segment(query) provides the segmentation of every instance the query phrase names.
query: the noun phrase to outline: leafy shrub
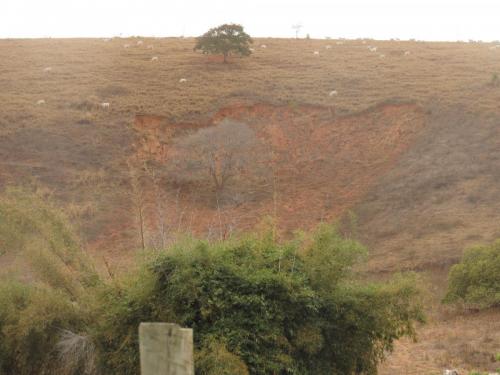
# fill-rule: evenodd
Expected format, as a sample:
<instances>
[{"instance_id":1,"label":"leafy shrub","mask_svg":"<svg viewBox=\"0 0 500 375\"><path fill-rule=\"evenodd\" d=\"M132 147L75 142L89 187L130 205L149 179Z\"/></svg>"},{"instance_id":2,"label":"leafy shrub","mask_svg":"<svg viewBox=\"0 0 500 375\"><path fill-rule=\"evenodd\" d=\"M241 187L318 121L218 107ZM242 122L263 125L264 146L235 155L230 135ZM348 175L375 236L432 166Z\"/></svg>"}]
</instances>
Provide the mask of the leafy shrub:
<instances>
[{"instance_id":1,"label":"leafy shrub","mask_svg":"<svg viewBox=\"0 0 500 375\"><path fill-rule=\"evenodd\" d=\"M208 339L206 344L201 347L196 356L195 361L200 375L248 375L249 373L246 365L238 356L228 351L226 346L222 343Z\"/></svg>"},{"instance_id":2,"label":"leafy shrub","mask_svg":"<svg viewBox=\"0 0 500 375\"><path fill-rule=\"evenodd\" d=\"M229 373L245 373L245 367L249 374L349 374L361 371L376 373L376 366L386 352L392 350L393 341L403 335L414 335L414 322L422 319L420 307L414 302L416 293L414 278L398 277L386 284L357 283L351 270L366 250L354 241L342 239L333 227L324 226L311 238L279 245L272 240L272 234L216 243L192 240L181 242L148 263L143 276L127 284L133 287L119 288L107 294L106 312L98 337L102 351L102 362L108 373L135 374L137 370L137 327L140 321L167 321L193 328L195 332L196 374ZM220 368L219 358L226 358L228 367ZM318 276L318 272L325 272L325 276Z\"/></svg>"},{"instance_id":3,"label":"leafy shrub","mask_svg":"<svg viewBox=\"0 0 500 375\"><path fill-rule=\"evenodd\" d=\"M57 366L57 354L54 349L58 341L62 329L82 327L81 313L62 292L42 286L28 286L13 282L0 283L0 374L30 375L35 374L52 374L56 372Z\"/></svg>"},{"instance_id":4,"label":"leafy shrub","mask_svg":"<svg viewBox=\"0 0 500 375\"><path fill-rule=\"evenodd\" d=\"M485 308L489 307L500 306L500 241L498 241L488 246L481 246L472 248L466 251L461 262L452 267L449 274L449 282L447 294L444 301L448 303L452 303L461 302L477 308Z\"/></svg>"},{"instance_id":5,"label":"leafy shrub","mask_svg":"<svg viewBox=\"0 0 500 375\"><path fill-rule=\"evenodd\" d=\"M11 277L7 280L0 280L0 375L49 374L80 374L91 375L78 366L74 367L73 372L65 371L63 363L67 358L60 358L59 354L69 354L66 352L58 353L58 345L64 332L78 332L87 330L89 311L84 307L92 288L100 284L98 275L80 248L75 236L65 219L56 208L45 202L35 194L19 190L10 190L0 197L0 249L29 259L32 269L28 271L33 283L27 284L13 281Z\"/></svg>"}]
</instances>

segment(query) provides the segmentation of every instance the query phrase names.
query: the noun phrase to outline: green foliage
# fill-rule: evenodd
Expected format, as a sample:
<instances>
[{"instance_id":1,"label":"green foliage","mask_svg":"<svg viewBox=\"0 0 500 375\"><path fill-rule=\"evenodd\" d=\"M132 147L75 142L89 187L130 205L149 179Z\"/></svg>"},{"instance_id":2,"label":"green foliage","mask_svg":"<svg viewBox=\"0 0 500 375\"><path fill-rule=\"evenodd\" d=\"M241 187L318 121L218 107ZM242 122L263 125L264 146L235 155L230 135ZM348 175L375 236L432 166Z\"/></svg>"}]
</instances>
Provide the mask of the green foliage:
<instances>
[{"instance_id":1,"label":"green foliage","mask_svg":"<svg viewBox=\"0 0 500 375\"><path fill-rule=\"evenodd\" d=\"M349 374L361 371L374 374L378 363L387 351L392 350L393 341L404 335L414 336L414 322L423 320L420 308L415 302L416 290L414 277L398 277L386 284L357 283L351 269L366 251L353 241L342 239L333 227L323 226L313 237L282 244L274 242L270 233L244 239L213 243L188 239L179 243L150 262L137 282L129 282L127 286L106 294L106 315L99 339L103 362L108 373L135 374L137 370L137 326L140 321L167 321L193 328L195 332L196 370L198 374L226 373L273 374ZM317 276L318 272L325 272L327 276ZM222 369L220 358L225 358Z\"/></svg>"},{"instance_id":2,"label":"green foliage","mask_svg":"<svg viewBox=\"0 0 500 375\"><path fill-rule=\"evenodd\" d=\"M195 360L197 371L200 375L248 375L249 373L246 364L236 355L228 351L226 345L220 342L207 338L205 343L197 353Z\"/></svg>"},{"instance_id":3,"label":"green foliage","mask_svg":"<svg viewBox=\"0 0 500 375\"><path fill-rule=\"evenodd\" d=\"M204 53L213 54L222 54L226 63L227 59L227 55L234 53L242 56L249 56L251 53L249 46L252 42L251 36L244 32L242 25L232 24L224 24L211 29L197 39L194 49L203 51Z\"/></svg>"},{"instance_id":4,"label":"green foliage","mask_svg":"<svg viewBox=\"0 0 500 375\"><path fill-rule=\"evenodd\" d=\"M44 286L28 286L13 282L5 282L0 284L0 374L30 375L35 374L54 374L57 368L56 354L54 350L59 338L62 329L69 328L75 329L83 326L81 314L64 293Z\"/></svg>"},{"instance_id":5,"label":"green foliage","mask_svg":"<svg viewBox=\"0 0 500 375\"><path fill-rule=\"evenodd\" d=\"M500 306L500 241L498 241L488 246L481 246L472 248L466 251L461 262L452 267L449 274L449 280L448 291L444 301L448 303L452 303L461 302L474 307L481 308Z\"/></svg>"},{"instance_id":6,"label":"green foliage","mask_svg":"<svg viewBox=\"0 0 500 375\"><path fill-rule=\"evenodd\" d=\"M68 330L79 332L87 329L90 311L87 305L90 290L100 284L99 278L91 264L81 250L74 234L64 217L57 209L33 193L15 189L8 191L0 197L0 245L2 250L28 259L31 266L29 273L32 284L22 284L11 279L5 280L0 279L0 375L8 375L68 373L62 370L57 348L62 333Z\"/></svg>"}]
</instances>

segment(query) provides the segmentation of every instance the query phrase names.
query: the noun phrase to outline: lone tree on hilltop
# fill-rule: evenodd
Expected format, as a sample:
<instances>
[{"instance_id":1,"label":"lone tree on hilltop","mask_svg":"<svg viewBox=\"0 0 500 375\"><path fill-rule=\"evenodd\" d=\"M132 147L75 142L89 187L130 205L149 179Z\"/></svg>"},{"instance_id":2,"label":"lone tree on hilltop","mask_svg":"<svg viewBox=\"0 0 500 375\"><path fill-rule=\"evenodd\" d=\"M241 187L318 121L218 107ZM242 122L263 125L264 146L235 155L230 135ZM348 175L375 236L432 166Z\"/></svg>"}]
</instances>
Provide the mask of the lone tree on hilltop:
<instances>
[{"instance_id":1,"label":"lone tree on hilltop","mask_svg":"<svg viewBox=\"0 0 500 375\"><path fill-rule=\"evenodd\" d=\"M197 42L193 50L200 50L207 54L222 54L224 59L224 63L227 63L227 57L233 53L238 54L241 56L249 56L251 52L249 45L253 42L250 36L244 32L242 25L232 24L224 24L211 29L201 36L197 38Z\"/></svg>"}]
</instances>

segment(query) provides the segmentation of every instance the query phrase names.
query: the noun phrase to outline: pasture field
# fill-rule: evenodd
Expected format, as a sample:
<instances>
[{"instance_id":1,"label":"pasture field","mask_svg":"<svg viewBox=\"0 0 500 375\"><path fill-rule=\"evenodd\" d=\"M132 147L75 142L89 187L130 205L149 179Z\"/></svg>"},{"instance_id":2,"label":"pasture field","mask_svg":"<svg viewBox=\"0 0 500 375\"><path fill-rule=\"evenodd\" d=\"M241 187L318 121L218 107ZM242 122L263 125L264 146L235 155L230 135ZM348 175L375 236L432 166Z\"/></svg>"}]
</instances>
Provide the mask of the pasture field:
<instances>
[{"instance_id":1,"label":"pasture field","mask_svg":"<svg viewBox=\"0 0 500 375\"><path fill-rule=\"evenodd\" d=\"M372 278L384 278L395 271L416 270L427 284L429 323L420 328L418 343L401 341L381 369L382 374L434 374L446 367L492 370L500 366L490 357L500 350L500 316L497 309L474 314L442 306L448 268L457 261L466 247L490 242L500 235L500 43L487 43L354 40L255 39L253 54L247 58L231 57L226 65L221 58L193 52L194 38L138 38L80 39L0 40L0 187L26 185L57 202L73 222L90 254L104 267L119 271L129 265L141 243L139 226L149 247L168 240L180 232L191 232L204 238L217 239L256 228L266 215L274 218L280 236L287 239L296 229L311 229L321 222L337 220L348 235L357 236L371 251L366 273ZM258 186L242 174L234 178L220 201L214 199L213 188L207 180L188 184L177 182L167 170L175 155L175 140L216 124L226 118L245 123L267 147L273 160L260 166L267 176ZM0 254L1 271L24 266L14 254Z\"/></svg>"}]
</instances>

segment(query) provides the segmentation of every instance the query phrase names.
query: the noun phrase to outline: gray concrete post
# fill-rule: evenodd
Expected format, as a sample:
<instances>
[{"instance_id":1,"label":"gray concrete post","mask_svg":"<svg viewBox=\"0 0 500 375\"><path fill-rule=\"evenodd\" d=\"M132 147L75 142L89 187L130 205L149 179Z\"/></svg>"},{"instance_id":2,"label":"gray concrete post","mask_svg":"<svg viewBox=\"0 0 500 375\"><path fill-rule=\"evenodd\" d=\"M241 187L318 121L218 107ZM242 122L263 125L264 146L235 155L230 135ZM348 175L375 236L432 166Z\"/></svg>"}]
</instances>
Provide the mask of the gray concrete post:
<instances>
[{"instance_id":1,"label":"gray concrete post","mask_svg":"<svg viewBox=\"0 0 500 375\"><path fill-rule=\"evenodd\" d=\"M193 342L193 333L192 329L180 328L178 325L169 323L141 323L139 329L141 375L194 375Z\"/></svg>"}]
</instances>

